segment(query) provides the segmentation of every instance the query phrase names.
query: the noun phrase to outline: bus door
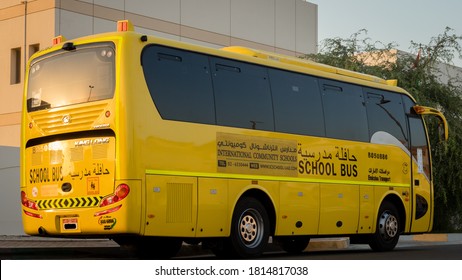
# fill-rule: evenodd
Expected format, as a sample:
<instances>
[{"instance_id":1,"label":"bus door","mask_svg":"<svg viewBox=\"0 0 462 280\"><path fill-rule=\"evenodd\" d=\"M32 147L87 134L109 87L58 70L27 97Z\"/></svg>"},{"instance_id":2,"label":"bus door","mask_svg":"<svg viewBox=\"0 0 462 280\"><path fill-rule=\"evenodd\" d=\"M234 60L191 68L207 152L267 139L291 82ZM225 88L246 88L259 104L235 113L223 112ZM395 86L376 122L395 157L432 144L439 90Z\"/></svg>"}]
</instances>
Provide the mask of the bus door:
<instances>
[{"instance_id":1,"label":"bus door","mask_svg":"<svg viewBox=\"0 0 462 280\"><path fill-rule=\"evenodd\" d=\"M417 115L409 115L409 120L411 147L411 162L410 169L412 173L411 182L412 211L411 214L411 232L425 232L431 230L433 215L433 187L431 181L431 177L430 154L426 132L422 117Z\"/></svg>"}]
</instances>

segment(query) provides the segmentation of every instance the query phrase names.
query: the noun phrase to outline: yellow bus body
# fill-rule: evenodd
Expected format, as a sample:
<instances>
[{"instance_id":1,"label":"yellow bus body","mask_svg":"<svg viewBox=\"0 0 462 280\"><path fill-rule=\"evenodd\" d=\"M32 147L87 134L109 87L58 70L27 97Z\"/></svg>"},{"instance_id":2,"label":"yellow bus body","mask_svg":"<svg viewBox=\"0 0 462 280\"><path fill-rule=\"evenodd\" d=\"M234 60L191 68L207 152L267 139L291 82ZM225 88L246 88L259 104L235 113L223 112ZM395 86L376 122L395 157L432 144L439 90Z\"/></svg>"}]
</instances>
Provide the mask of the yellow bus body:
<instances>
[{"instance_id":1,"label":"yellow bus body","mask_svg":"<svg viewBox=\"0 0 462 280\"><path fill-rule=\"evenodd\" d=\"M109 33L71 40L75 46L100 42L112 42L116 49L114 98L31 112L24 101L21 152L21 190L25 194L22 212L24 231L29 235L114 237L121 235L191 238L230 237L234 208L243 195L250 195L261 200L268 211L272 236L346 236L375 233L380 206L384 200L391 199L397 203L403 220L402 233L427 232L432 229L433 211L433 186L429 177L413 171L419 168L417 160L411 160L408 153L397 145L369 143L268 131L167 120L163 120L151 99L140 62L140 56L147 44L155 44L275 68L397 93L408 96L405 91L383 80L326 66L275 55L271 56L241 48L218 50L147 36L129 31ZM412 180L420 180L421 195L428 203L429 210L422 218L414 219L415 206ZM99 205L104 198L112 194L120 184L128 185L130 191L126 198L106 206ZM61 49L63 42L40 52L32 57L31 61ZM27 93L30 68L29 62L25 87ZM27 207L28 203L36 203L37 209ZM62 123L65 116L71 118L70 122Z\"/></svg>"}]
</instances>

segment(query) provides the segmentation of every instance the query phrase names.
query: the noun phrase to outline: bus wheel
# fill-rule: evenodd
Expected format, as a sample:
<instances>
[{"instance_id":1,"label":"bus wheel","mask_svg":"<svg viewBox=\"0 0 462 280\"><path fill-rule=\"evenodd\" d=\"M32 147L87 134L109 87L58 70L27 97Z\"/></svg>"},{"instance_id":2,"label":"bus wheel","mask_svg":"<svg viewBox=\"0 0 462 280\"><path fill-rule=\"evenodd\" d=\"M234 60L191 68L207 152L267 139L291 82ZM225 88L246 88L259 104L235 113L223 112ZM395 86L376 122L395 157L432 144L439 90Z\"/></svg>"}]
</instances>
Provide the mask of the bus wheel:
<instances>
[{"instance_id":1,"label":"bus wheel","mask_svg":"<svg viewBox=\"0 0 462 280\"><path fill-rule=\"evenodd\" d=\"M245 258L252 257L256 257L262 254L268 243L270 228L269 220L267 212L264 206L256 199L249 197L243 197L237 204L235 208L232 220L231 236L229 240L230 242L232 253L237 256Z\"/></svg>"},{"instance_id":2,"label":"bus wheel","mask_svg":"<svg viewBox=\"0 0 462 280\"><path fill-rule=\"evenodd\" d=\"M400 225L400 219L399 214L394 204L386 201L381 205L379 212L377 223L376 232L372 236L369 245L374 251L388 251L394 249L399 239L399 235L401 230Z\"/></svg>"},{"instance_id":3,"label":"bus wheel","mask_svg":"<svg viewBox=\"0 0 462 280\"><path fill-rule=\"evenodd\" d=\"M281 237L277 240L283 250L289 253L293 254L297 254L303 252L307 247L309 243L310 239L309 237L301 236L290 236L288 237Z\"/></svg>"}]
</instances>

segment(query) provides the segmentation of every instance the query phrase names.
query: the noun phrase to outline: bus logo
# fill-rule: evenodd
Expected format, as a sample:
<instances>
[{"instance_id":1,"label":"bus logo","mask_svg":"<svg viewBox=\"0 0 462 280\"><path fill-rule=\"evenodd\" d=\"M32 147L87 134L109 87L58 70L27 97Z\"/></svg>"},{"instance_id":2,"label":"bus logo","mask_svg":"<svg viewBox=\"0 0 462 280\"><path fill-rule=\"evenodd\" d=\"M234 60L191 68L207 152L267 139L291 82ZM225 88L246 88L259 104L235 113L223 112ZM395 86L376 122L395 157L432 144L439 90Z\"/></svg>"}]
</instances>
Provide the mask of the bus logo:
<instances>
[{"instance_id":1,"label":"bus logo","mask_svg":"<svg viewBox=\"0 0 462 280\"><path fill-rule=\"evenodd\" d=\"M89 139L75 141L74 144L75 147L84 146L97 145L104 144L108 144L110 141L111 140L107 137L103 138Z\"/></svg>"},{"instance_id":2,"label":"bus logo","mask_svg":"<svg viewBox=\"0 0 462 280\"><path fill-rule=\"evenodd\" d=\"M70 115L67 114L62 117L62 121L65 125L66 124L70 123L71 119Z\"/></svg>"}]
</instances>

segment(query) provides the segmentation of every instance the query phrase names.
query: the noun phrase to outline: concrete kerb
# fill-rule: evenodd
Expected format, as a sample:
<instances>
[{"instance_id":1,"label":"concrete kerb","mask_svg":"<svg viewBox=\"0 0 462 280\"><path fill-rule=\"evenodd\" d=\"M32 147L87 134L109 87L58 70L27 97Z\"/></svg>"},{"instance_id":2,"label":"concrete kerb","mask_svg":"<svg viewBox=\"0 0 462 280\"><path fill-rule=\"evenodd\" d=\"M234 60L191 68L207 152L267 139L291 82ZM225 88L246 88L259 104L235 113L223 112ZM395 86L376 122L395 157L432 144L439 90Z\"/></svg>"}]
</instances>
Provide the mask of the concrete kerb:
<instances>
[{"instance_id":1,"label":"concrete kerb","mask_svg":"<svg viewBox=\"0 0 462 280\"><path fill-rule=\"evenodd\" d=\"M350 243L348 238L344 237L346 238L327 238L311 239L310 242L308 246L304 251L313 251L322 250L333 249L331 250L340 249L344 249L348 248Z\"/></svg>"},{"instance_id":2,"label":"concrete kerb","mask_svg":"<svg viewBox=\"0 0 462 280\"><path fill-rule=\"evenodd\" d=\"M424 243L453 242L462 243L462 234L458 233L426 233L428 234L405 235L400 237L400 242L420 242ZM338 238L317 238L311 239L309 245L304 251L307 252L311 251L332 250L345 249L350 247L350 242L349 238L345 237L340 237Z\"/></svg>"},{"instance_id":3,"label":"concrete kerb","mask_svg":"<svg viewBox=\"0 0 462 280\"><path fill-rule=\"evenodd\" d=\"M458 233L425 233L427 234L406 235L400 236L400 242L419 242L426 243L453 242L462 243L462 234ZM350 247L350 242L349 238L341 238L327 238L311 239L309 245L304 251L307 252L311 251L332 250L345 249Z\"/></svg>"},{"instance_id":4,"label":"concrete kerb","mask_svg":"<svg viewBox=\"0 0 462 280\"><path fill-rule=\"evenodd\" d=\"M422 234L420 235L412 235L412 240L416 241L429 242L445 242L449 241L449 239L448 234Z\"/></svg>"},{"instance_id":5,"label":"concrete kerb","mask_svg":"<svg viewBox=\"0 0 462 280\"><path fill-rule=\"evenodd\" d=\"M404 235L400 237L400 241L431 242L462 242L462 234L456 233L425 233L427 234ZM320 238L318 239L311 239L308 247L305 251L324 249L339 249L348 248L350 244L349 238Z\"/></svg>"}]
</instances>

